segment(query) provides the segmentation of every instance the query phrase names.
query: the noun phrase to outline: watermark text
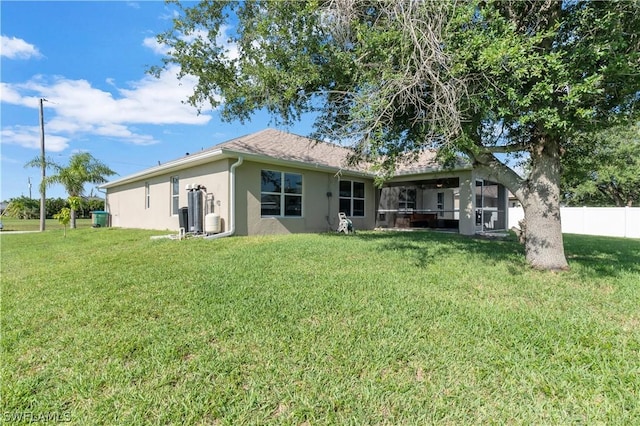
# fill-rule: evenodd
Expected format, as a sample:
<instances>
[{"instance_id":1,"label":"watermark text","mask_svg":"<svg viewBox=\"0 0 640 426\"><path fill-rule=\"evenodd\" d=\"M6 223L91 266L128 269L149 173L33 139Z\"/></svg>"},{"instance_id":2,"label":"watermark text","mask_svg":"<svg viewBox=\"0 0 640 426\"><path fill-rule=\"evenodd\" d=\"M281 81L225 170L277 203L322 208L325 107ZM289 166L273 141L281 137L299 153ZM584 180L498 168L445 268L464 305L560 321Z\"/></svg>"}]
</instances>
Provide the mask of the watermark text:
<instances>
[{"instance_id":1,"label":"watermark text","mask_svg":"<svg viewBox=\"0 0 640 426\"><path fill-rule=\"evenodd\" d=\"M7 411L2 413L2 419L3 423L11 423L15 422L26 423L56 423L71 422L71 412L55 412L57 411L45 412L19 411Z\"/></svg>"}]
</instances>

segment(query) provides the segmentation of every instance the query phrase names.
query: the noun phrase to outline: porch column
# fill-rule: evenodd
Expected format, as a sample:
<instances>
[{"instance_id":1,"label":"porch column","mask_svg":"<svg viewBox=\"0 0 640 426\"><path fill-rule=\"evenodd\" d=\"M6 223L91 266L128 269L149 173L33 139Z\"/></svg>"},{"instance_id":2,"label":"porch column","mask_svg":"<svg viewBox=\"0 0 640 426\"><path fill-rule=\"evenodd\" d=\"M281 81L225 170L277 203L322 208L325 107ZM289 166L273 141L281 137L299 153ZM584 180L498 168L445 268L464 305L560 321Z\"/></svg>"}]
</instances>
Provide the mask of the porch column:
<instances>
[{"instance_id":1,"label":"porch column","mask_svg":"<svg viewBox=\"0 0 640 426\"><path fill-rule=\"evenodd\" d=\"M460 175L460 195L459 218L459 233L463 235L475 235L475 180L473 172L469 171L470 172L465 172Z\"/></svg>"},{"instance_id":2,"label":"porch column","mask_svg":"<svg viewBox=\"0 0 640 426\"><path fill-rule=\"evenodd\" d=\"M501 184L498 184L498 209L505 213L501 214L498 214L498 229L508 229L508 215L509 211L508 202L508 189Z\"/></svg>"}]
</instances>

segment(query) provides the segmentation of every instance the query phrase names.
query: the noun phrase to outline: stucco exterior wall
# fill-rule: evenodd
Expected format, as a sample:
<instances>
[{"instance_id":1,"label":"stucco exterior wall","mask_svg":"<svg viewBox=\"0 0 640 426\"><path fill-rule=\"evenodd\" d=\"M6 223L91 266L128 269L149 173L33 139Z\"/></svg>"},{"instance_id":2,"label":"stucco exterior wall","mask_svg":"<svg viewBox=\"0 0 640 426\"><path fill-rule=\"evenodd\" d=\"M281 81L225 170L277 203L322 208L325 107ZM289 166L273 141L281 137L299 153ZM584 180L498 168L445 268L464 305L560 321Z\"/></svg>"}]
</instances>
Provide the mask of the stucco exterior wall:
<instances>
[{"instance_id":1,"label":"stucco exterior wall","mask_svg":"<svg viewBox=\"0 0 640 426\"><path fill-rule=\"evenodd\" d=\"M207 194L213 194L214 202L214 211L220 214L221 218L221 232L225 232L229 225L229 216L230 212L229 197L229 171L231 164L235 161L227 159L186 169L172 175L178 175L180 182L180 207L185 207L188 205L187 198L187 192L185 188L186 184L197 184L205 186Z\"/></svg>"},{"instance_id":2,"label":"stucco exterior wall","mask_svg":"<svg viewBox=\"0 0 640 426\"><path fill-rule=\"evenodd\" d=\"M237 235L255 235L310 232L324 232L336 229L338 225L339 179L331 172L308 170L250 161L245 161L236 170L236 195L235 222ZM206 192L214 195L214 210L221 215L222 232L227 231L230 225L229 169L236 159L226 159L168 173L108 189L106 209L111 213L111 225L117 227L179 231L179 216L172 214L171 177L177 176L179 180L179 207L187 206L186 184L206 186ZM261 217L261 170L267 170L297 173L303 175L302 217ZM365 182L365 218L351 218L356 229L373 229L375 225L375 193L372 179L343 175L342 179ZM150 207L146 207L145 183L150 188Z\"/></svg>"},{"instance_id":3,"label":"stucco exterior wall","mask_svg":"<svg viewBox=\"0 0 640 426\"><path fill-rule=\"evenodd\" d=\"M257 235L310 232L325 232L336 229L338 225L339 187L339 180L334 173L302 169L250 161L246 161L236 169L236 235ZM302 175L303 182L302 203L302 217L261 217L261 170L295 173ZM375 194L372 180L344 175L343 179L365 182L365 218L351 218L356 229L373 229L375 222ZM330 192L331 196L326 195Z\"/></svg>"},{"instance_id":4,"label":"stucco exterior wall","mask_svg":"<svg viewBox=\"0 0 640 426\"><path fill-rule=\"evenodd\" d=\"M187 192L185 188L187 184L198 184L206 186L206 192L214 194L215 211L220 213L223 229L228 220L228 193L229 183L228 179L229 159L210 163L176 171L107 189L106 209L110 212L111 226L117 227L166 230L177 231L179 227L179 219L177 214L172 214L171 176L177 176L179 180L179 207L187 206ZM146 203L145 184L149 183L150 201L148 209Z\"/></svg>"}]
</instances>

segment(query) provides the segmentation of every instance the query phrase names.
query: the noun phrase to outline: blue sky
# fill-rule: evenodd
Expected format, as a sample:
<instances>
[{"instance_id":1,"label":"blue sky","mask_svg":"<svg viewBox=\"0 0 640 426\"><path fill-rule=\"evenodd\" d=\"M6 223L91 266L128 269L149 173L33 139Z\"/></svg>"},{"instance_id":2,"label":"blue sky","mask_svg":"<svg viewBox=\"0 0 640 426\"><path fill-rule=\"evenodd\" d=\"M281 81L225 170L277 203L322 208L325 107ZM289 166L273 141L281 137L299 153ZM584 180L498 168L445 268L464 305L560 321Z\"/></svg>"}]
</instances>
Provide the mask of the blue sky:
<instances>
[{"instance_id":1,"label":"blue sky","mask_svg":"<svg viewBox=\"0 0 640 426\"><path fill-rule=\"evenodd\" d=\"M0 201L23 195L29 196L28 180L32 183L31 196L39 199L40 169L23 167L26 163L40 154L39 98L48 99L44 104L46 153L56 162L65 164L74 152L87 151L123 176L239 136L273 126L268 115L259 113L248 123L223 123L215 110L203 110L201 114L183 102L192 92L194 81L191 77L177 81L174 68L158 79L145 73L149 66L161 64L163 46L156 44L155 35L170 28L176 8L161 1L57 2L1 1L1 112L1 178ZM284 130L304 135L310 133L310 122L304 122ZM47 190L47 197L66 197L63 187L55 186ZM84 193L89 194L94 186L86 185ZM234 46L228 46L233 55Z\"/></svg>"}]
</instances>

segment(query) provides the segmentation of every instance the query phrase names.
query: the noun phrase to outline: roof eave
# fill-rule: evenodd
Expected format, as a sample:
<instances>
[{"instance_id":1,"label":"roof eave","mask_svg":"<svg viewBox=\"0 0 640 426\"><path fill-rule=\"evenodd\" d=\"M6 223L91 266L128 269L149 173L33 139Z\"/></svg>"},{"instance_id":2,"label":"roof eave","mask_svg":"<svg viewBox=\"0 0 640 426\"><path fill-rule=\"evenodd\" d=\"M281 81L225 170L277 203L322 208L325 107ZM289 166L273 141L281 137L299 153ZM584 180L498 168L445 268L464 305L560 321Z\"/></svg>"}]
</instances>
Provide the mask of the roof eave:
<instances>
[{"instance_id":1,"label":"roof eave","mask_svg":"<svg viewBox=\"0 0 640 426\"><path fill-rule=\"evenodd\" d=\"M121 185L146 179L175 171L181 170L185 168L202 164L212 161L226 158L223 150L218 149L194 154L164 163L121 178L98 186L101 189L106 189Z\"/></svg>"},{"instance_id":2,"label":"roof eave","mask_svg":"<svg viewBox=\"0 0 640 426\"><path fill-rule=\"evenodd\" d=\"M98 186L102 190L134 182L169 173L216 160L221 160L227 158L236 158L241 156L247 160L271 165L282 166L333 173L372 179L377 176L374 172L344 168L317 163L312 163L296 160L282 159L260 154L226 149L222 148L198 153L167 162ZM464 166L447 169L440 167L429 167L422 169L416 169L404 171L395 174L394 178L413 175L469 170L473 169L469 164Z\"/></svg>"},{"instance_id":3,"label":"roof eave","mask_svg":"<svg viewBox=\"0 0 640 426\"><path fill-rule=\"evenodd\" d=\"M440 166L434 167L427 167L418 169L414 169L397 172L393 177L413 176L418 175L438 173L469 171L473 170L473 166L466 164L468 165L462 165L450 168Z\"/></svg>"},{"instance_id":4,"label":"roof eave","mask_svg":"<svg viewBox=\"0 0 640 426\"><path fill-rule=\"evenodd\" d=\"M272 165L289 167L301 169L335 173L339 173L370 178L374 178L374 174L369 172L331 166L318 163L311 163L298 160L282 159L269 156L263 154L249 153L246 152L223 149L223 153L230 157L242 156L245 160Z\"/></svg>"}]
</instances>

